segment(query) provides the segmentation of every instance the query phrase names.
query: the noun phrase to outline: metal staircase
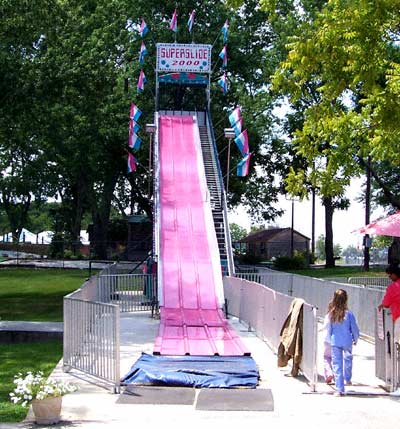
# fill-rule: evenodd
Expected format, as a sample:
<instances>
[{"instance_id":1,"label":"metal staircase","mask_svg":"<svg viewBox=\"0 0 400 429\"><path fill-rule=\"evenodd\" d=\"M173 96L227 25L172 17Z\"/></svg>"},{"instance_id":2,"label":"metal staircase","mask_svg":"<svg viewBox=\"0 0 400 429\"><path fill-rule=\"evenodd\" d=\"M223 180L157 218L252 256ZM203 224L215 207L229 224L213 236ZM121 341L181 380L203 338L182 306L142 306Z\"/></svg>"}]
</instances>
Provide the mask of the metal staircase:
<instances>
[{"instance_id":1,"label":"metal staircase","mask_svg":"<svg viewBox=\"0 0 400 429\"><path fill-rule=\"evenodd\" d=\"M228 258L227 252L225 224L223 210L223 190L222 190L220 177L213 147L207 126L199 126L199 130L204 164L206 178L210 196L212 212L221 261L224 266Z\"/></svg>"}]
</instances>

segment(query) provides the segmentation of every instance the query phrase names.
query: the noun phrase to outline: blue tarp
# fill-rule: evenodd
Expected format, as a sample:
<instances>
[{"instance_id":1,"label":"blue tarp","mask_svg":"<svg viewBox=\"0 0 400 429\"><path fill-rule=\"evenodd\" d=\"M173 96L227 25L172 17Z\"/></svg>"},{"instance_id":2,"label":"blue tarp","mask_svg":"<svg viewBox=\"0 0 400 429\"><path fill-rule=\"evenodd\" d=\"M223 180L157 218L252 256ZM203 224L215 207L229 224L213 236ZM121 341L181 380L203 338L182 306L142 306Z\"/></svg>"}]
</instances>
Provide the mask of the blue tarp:
<instances>
[{"instance_id":1,"label":"blue tarp","mask_svg":"<svg viewBox=\"0 0 400 429\"><path fill-rule=\"evenodd\" d=\"M131 368L121 381L123 385L133 384L142 385L158 385L181 386L205 388L225 388L242 387L255 388L258 382L259 374L255 361L251 357L243 356L234 357L212 356L156 356L142 353L142 355Z\"/></svg>"}]
</instances>

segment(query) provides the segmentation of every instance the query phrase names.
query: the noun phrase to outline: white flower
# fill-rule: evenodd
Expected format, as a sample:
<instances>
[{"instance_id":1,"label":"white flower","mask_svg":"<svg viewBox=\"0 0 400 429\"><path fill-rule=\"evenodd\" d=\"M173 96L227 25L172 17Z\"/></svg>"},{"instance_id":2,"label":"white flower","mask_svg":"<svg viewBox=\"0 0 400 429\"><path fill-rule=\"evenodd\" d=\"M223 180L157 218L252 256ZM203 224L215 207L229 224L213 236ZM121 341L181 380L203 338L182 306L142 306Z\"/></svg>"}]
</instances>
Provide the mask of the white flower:
<instances>
[{"instance_id":1,"label":"white flower","mask_svg":"<svg viewBox=\"0 0 400 429\"><path fill-rule=\"evenodd\" d=\"M20 402L22 406L26 406L34 399L42 400L48 397L53 397L62 396L68 393L71 393L77 390L76 386L69 383L58 380L50 379L45 378L42 372L33 373L29 372L24 376L19 372L14 378L14 383L16 386L13 392L9 394L11 401L16 404Z\"/></svg>"}]
</instances>

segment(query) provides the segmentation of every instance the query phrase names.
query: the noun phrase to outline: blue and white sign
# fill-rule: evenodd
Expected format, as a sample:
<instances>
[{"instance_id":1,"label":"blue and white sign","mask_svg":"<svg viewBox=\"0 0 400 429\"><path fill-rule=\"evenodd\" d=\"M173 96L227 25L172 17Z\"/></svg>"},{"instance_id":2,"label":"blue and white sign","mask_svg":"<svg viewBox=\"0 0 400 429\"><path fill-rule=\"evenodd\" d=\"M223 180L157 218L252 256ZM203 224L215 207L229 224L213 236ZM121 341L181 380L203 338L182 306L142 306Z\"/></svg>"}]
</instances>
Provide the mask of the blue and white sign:
<instances>
[{"instance_id":1,"label":"blue and white sign","mask_svg":"<svg viewBox=\"0 0 400 429\"><path fill-rule=\"evenodd\" d=\"M186 72L209 73L211 69L211 45L199 44L179 44L157 43L157 72Z\"/></svg>"}]
</instances>

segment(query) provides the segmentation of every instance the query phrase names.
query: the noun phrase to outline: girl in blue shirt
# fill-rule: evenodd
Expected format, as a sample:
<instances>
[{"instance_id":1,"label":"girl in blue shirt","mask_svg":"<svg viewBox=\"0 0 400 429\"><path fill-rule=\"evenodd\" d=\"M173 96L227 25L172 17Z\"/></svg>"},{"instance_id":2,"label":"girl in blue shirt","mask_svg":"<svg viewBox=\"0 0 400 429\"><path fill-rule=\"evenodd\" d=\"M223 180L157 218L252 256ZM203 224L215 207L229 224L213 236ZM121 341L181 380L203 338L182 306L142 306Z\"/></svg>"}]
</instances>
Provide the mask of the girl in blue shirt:
<instances>
[{"instance_id":1,"label":"girl in blue shirt","mask_svg":"<svg viewBox=\"0 0 400 429\"><path fill-rule=\"evenodd\" d=\"M352 371L352 346L357 343L359 336L359 329L354 314L348 309L347 304L348 299L346 291L342 289L337 289L330 304L328 331L331 343L332 353L332 365L335 381L335 396L340 396L344 395L344 384L351 385Z\"/></svg>"}]
</instances>

